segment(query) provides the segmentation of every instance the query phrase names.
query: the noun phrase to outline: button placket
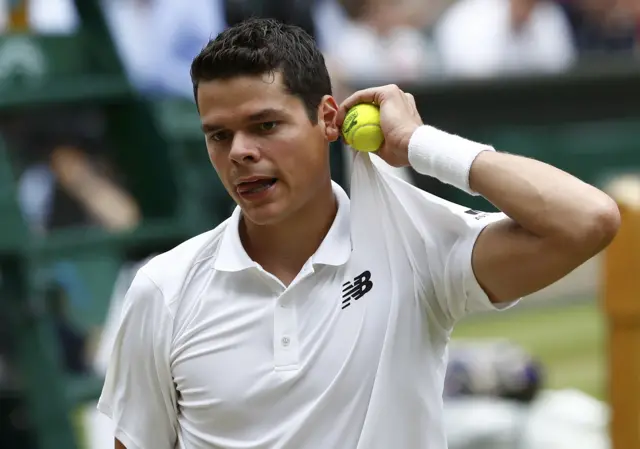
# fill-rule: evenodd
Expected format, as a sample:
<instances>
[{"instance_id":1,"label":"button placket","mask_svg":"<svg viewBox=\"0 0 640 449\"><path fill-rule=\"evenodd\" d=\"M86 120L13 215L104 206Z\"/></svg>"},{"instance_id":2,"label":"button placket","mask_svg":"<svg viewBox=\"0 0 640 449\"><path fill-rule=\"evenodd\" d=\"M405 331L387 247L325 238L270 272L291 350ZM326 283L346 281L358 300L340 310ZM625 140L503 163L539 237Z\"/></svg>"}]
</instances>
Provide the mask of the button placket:
<instances>
[{"instance_id":1,"label":"button placket","mask_svg":"<svg viewBox=\"0 0 640 449\"><path fill-rule=\"evenodd\" d=\"M297 328L295 308L293 304L287 303L286 294L283 294L278 298L274 313L274 365L277 370L283 370L296 369L298 364L298 349Z\"/></svg>"}]
</instances>

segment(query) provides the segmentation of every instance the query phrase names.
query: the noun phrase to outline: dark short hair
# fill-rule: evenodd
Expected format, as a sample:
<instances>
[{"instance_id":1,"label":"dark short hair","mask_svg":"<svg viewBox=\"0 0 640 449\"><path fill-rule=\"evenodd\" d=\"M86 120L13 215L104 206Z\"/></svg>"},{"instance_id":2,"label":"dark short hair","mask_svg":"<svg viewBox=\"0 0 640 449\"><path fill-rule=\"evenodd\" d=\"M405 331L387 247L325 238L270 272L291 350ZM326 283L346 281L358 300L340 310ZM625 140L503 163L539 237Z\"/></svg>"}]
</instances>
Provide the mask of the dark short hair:
<instances>
[{"instance_id":1,"label":"dark short hair","mask_svg":"<svg viewBox=\"0 0 640 449\"><path fill-rule=\"evenodd\" d=\"M228 28L208 43L205 47L194 59L191 66L191 75L196 103L199 82L220 79L226 79L246 75L259 75L269 73L281 73L285 87L290 93L300 98L303 102L310 120L315 123L317 119L317 109L324 95L331 95L332 91L330 79L324 58L312 37L300 27L282 23L273 19L260 19L252 18Z\"/></svg>"}]
</instances>

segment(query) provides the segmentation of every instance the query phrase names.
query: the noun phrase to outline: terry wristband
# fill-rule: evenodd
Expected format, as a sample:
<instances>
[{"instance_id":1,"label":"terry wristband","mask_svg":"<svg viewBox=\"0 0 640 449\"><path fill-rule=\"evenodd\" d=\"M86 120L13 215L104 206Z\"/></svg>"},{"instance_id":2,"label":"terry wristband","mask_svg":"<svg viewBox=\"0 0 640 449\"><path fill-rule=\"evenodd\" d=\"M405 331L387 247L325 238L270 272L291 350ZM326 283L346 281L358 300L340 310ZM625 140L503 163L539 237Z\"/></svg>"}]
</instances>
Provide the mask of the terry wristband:
<instances>
[{"instance_id":1,"label":"terry wristband","mask_svg":"<svg viewBox=\"0 0 640 449\"><path fill-rule=\"evenodd\" d=\"M442 131L430 126L425 125L418 128L413 134L409 142L408 157L411 166L419 173L437 178L442 182L456 187L472 195L479 195L472 190L469 185L469 175L471 166L477 155L483 151L495 151L491 146L485 145Z\"/></svg>"}]
</instances>

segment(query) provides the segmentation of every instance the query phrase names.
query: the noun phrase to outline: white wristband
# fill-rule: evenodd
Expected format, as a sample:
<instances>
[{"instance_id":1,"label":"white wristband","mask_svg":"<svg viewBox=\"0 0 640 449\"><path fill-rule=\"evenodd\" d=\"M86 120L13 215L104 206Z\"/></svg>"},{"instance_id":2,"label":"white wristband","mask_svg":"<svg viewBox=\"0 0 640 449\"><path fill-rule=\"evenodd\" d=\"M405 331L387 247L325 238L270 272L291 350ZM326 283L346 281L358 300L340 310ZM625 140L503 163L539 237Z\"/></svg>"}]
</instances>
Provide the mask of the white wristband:
<instances>
[{"instance_id":1,"label":"white wristband","mask_svg":"<svg viewBox=\"0 0 640 449\"><path fill-rule=\"evenodd\" d=\"M480 144L456 135L450 134L430 126L425 125L418 128L413 134L409 142L408 157L411 166L419 173L434 177L444 183L452 185L472 195L479 195L472 190L469 185L469 175L471 166L477 155L483 151L495 151L491 146Z\"/></svg>"}]
</instances>

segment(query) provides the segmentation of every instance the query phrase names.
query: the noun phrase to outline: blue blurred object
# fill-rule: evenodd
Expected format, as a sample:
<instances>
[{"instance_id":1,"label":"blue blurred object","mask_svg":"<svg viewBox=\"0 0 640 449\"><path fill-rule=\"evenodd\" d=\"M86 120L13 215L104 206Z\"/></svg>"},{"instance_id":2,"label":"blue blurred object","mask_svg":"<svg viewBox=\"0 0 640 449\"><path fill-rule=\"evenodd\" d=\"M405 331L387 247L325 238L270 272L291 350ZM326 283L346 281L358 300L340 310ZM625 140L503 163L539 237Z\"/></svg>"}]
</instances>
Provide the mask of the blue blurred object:
<instances>
[{"instance_id":1,"label":"blue blurred object","mask_svg":"<svg viewBox=\"0 0 640 449\"><path fill-rule=\"evenodd\" d=\"M449 362L445 378L444 398L454 398L464 396L485 396L508 399L524 402L531 402L540 390L543 384L543 374L541 366L528 354L520 347L508 341L488 340L490 341L454 341L450 349Z\"/></svg>"}]
</instances>

